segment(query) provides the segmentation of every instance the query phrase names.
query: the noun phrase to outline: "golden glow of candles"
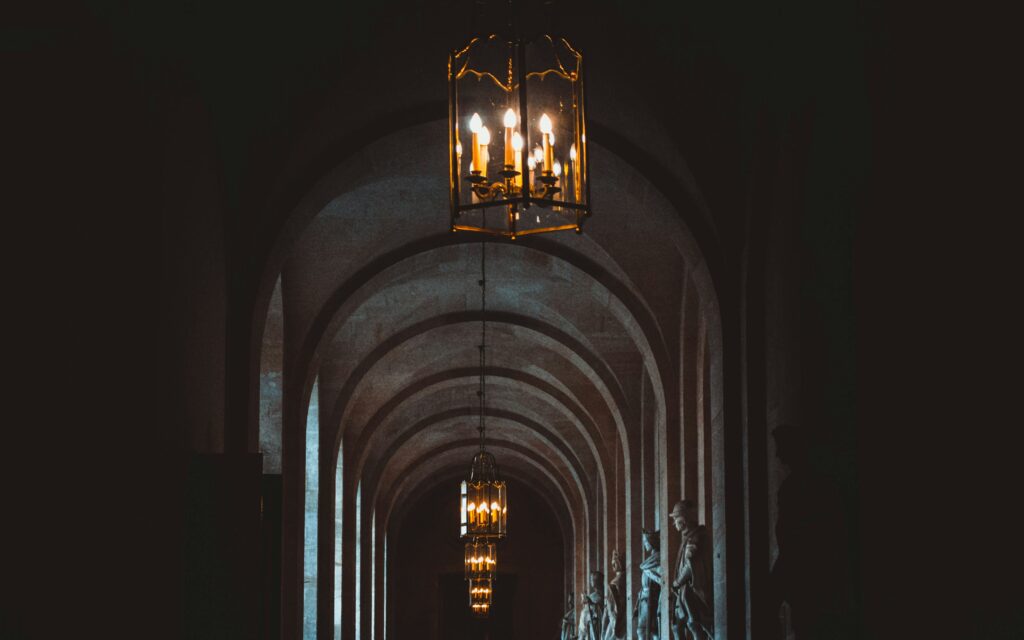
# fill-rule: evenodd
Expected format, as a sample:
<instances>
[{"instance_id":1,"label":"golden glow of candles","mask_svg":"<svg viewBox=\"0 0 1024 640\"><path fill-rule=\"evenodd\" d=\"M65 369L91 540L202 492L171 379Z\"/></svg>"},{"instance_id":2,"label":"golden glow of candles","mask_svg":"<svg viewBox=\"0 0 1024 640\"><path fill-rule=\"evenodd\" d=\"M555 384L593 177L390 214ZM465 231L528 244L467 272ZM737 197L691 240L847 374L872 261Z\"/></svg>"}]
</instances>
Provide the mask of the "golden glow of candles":
<instances>
[{"instance_id":1,"label":"golden glow of candles","mask_svg":"<svg viewBox=\"0 0 1024 640\"><path fill-rule=\"evenodd\" d=\"M575 161L577 157L576 148L574 143L570 147L570 160Z\"/></svg>"},{"instance_id":2,"label":"golden glow of candles","mask_svg":"<svg viewBox=\"0 0 1024 640\"><path fill-rule=\"evenodd\" d=\"M532 159L535 165L539 164L543 164L544 153L540 146L534 147ZM534 168L532 165L530 169Z\"/></svg>"},{"instance_id":3,"label":"golden glow of candles","mask_svg":"<svg viewBox=\"0 0 1024 640\"><path fill-rule=\"evenodd\" d=\"M555 176L560 176L562 172L562 166L560 162L556 160L553 165L553 172Z\"/></svg>"},{"instance_id":4,"label":"golden glow of candles","mask_svg":"<svg viewBox=\"0 0 1024 640\"><path fill-rule=\"evenodd\" d=\"M552 127L552 121L545 112L540 119L539 125L542 133L543 153L543 165L545 173L553 171L553 147L551 139Z\"/></svg>"},{"instance_id":5,"label":"golden glow of candles","mask_svg":"<svg viewBox=\"0 0 1024 640\"><path fill-rule=\"evenodd\" d=\"M483 172L480 160L480 149L479 136L482 126L482 121L478 113L474 113L470 120L470 129L472 133L471 148L471 171L478 172Z\"/></svg>"},{"instance_id":6,"label":"golden glow of candles","mask_svg":"<svg viewBox=\"0 0 1024 640\"><path fill-rule=\"evenodd\" d=\"M513 166L514 162L513 158L514 154L513 147L513 131L516 124L516 115L511 108L505 112L503 120L504 130L505 135L504 164L507 166Z\"/></svg>"}]
</instances>

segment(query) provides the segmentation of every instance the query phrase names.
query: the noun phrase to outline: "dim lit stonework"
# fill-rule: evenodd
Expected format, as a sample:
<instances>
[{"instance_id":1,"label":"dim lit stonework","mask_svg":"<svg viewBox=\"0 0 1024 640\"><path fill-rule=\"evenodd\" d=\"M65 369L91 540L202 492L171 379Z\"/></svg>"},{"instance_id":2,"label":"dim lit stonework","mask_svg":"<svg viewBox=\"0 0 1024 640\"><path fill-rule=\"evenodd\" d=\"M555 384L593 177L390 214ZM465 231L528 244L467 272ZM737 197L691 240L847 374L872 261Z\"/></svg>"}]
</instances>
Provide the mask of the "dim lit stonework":
<instances>
[{"instance_id":1,"label":"dim lit stonework","mask_svg":"<svg viewBox=\"0 0 1024 640\"><path fill-rule=\"evenodd\" d=\"M234 537L205 546L183 544L181 637L377 640L551 638L580 630L583 611L604 610L612 578L620 637L638 638L637 600L649 574L665 581L644 606L653 626L638 637L670 638L684 589L698 590L708 609L693 626L718 639L769 638L776 631L857 635L860 586L848 559L857 487L850 383L851 191L839 177L863 170L846 134L866 125L846 63L861 51L851 23L834 22L836 44L814 54L834 61L827 75L792 64L773 42L796 48L813 34L779 19L771 37L735 32L718 8L693 9L667 3L516 2L532 30L561 30L587 58L586 177L578 167L577 129L556 130L560 186L591 211L583 228L514 238L451 230L452 130L448 112L447 56L474 32L502 22L502 8L450 0L437 3L327 4L221 34L227 44L206 50L182 35L173 49L151 55L152 76L183 74L152 89L162 122L164 204L165 312L162 427L183 449L235 483L199 503L183 488L183 541L230 528ZM487 319L486 450L498 460L507 489L507 535L499 543L488 617L472 617L467 596L466 547L460 536L459 487L477 450L479 325ZM828 451L828 469L811 469L777 451L773 431L783 423L803 427L811 453ZM811 515L816 556L782 554ZM680 581L688 544L701 554L700 588ZM525 123L541 152L537 172L547 170L541 112ZM481 313L478 281L482 243L487 245L487 306ZM677 531L669 512L686 499L691 521ZM462 185L476 163L465 149L455 160ZM495 140L504 135L498 107L483 114ZM812 579L823 599L790 586ZM654 555L646 552L642 532L657 532ZM210 593L232 593L233 606L218 606ZM833 570L827 575L808 567L822 557ZM536 160L508 153L512 168ZM458 143L470 141L468 111ZM792 560L786 571L772 571L779 557ZM621 577L610 562L615 549L621 558ZM489 179L505 165L495 156Z\"/></svg>"}]
</instances>

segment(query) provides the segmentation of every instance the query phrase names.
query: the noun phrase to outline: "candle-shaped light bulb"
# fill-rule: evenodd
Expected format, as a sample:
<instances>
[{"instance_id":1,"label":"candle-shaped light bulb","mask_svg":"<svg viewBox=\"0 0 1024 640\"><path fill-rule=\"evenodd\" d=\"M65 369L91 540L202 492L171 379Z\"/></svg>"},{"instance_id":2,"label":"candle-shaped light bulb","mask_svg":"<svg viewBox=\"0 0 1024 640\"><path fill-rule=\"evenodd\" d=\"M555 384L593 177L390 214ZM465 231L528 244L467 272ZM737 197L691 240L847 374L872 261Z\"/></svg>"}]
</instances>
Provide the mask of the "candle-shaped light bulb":
<instances>
[{"instance_id":1,"label":"candle-shaped light bulb","mask_svg":"<svg viewBox=\"0 0 1024 640\"><path fill-rule=\"evenodd\" d=\"M462 147L461 142L457 142L456 145L456 150L457 156L461 157L462 153Z\"/></svg>"},{"instance_id":2,"label":"candle-shaped light bulb","mask_svg":"<svg viewBox=\"0 0 1024 640\"><path fill-rule=\"evenodd\" d=\"M510 108L505 112L503 120L504 130L504 163L506 167L514 167L514 154L512 142L513 130L516 123L516 113Z\"/></svg>"},{"instance_id":3,"label":"candle-shaped light bulb","mask_svg":"<svg viewBox=\"0 0 1024 640\"><path fill-rule=\"evenodd\" d=\"M534 147L532 159L535 164L542 164L544 155L543 151L540 146Z\"/></svg>"},{"instance_id":4,"label":"candle-shaped light bulb","mask_svg":"<svg viewBox=\"0 0 1024 640\"><path fill-rule=\"evenodd\" d=\"M512 165L517 174L514 178L514 184L520 188L522 184L522 156L521 152L523 148L523 139L519 132L515 132L512 136L511 140L512 144L512 149L513 161Z\"/></svg>"},{"instance_id":5,"label":"candle-shaped light bulb","mask_svg":"<svg viewBox=\"0 0 1024 640\"><path fill-rule=\"evenodd\" d=\"M555 176L560 176L562 172L562 166L560 162L556 160L553 165L553 172Z\"/></svg>"},{"instance_id":6,"label":"candle-shaped light bulb","mask_svg":"<svg viewBox=\"0 0 1024 640\"><path fill-rule=\"evenodd\" d=\"M570 186L573 199L578 202L580 198L579 181L579 164L575 144L570 145L570 159L566 179Z\"/></svg>"},{"instance_id":7,"label":"candle-shaped light bulb","mask_svg":"<svg viewBox=\"0 0 1024 640\"><path fill-rule=\"evenodd\" d=\"M551 120L545 112L540 119L540 129L542 133L543 151L543 169L546 174L553 170L553 164L552 131L552 124Z\"/></svg>"},{"instance_id":8,"label":"candle-shaped light bulb","mask_svg":"<svg viewBox=\"0 0 1024 640\"><path fill-rule=\"evenodd\" d=\"M474 113L470 120L470 130L472 134L471 147L471 172L482 172L484 169L481 162L479 136L482 126L482 122L478 113Z\"/></svg>"},{"instance_id":9,"label":"candle-shaped light bulb","mask_svg":"<svg viewBox=\"0 0 1024 640\"><path fill-rule=\"evenodd\" d=\"M482 126L478 135L479 149L480 172L485 175L487 170L486 168L489 161L489 150L488 146L491 140L491 135L488 128L486 126Z\"/></svg>"},{"instance_id":10,"label":"candle-shaped light bulb","mask_svg":"<svg viewBox=\"0 0 1024 640\"><path fill-rule=\"evenodd\" d=\"M536 166L536 162L535 161L534 156L530 155L532 156L528 156L528 167L530 171L534 170Z\"/></svg>"}]
</instances>

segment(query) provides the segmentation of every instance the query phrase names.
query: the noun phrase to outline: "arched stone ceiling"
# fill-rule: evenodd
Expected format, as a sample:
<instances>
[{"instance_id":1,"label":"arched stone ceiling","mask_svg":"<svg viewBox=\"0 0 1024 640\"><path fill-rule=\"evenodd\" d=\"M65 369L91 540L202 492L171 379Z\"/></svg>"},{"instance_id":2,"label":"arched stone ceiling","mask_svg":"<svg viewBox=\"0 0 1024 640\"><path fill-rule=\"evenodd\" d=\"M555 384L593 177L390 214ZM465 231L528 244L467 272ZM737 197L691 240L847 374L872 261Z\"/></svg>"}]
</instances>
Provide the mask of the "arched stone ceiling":
<instances>
[{"instance_id":1,"label":"arched stone ceiling","mask_svg":"<svg viewBox=\"0 0 1024 640\"><path fill-rule=\"evenodd\" d=\"M382 138L327 175L300 206L295 217L308 219L302 234L294 240L282 277L286 349L285 376L306 386L319 374L321 429L337 447L348 446L356 479L374 493L374 508L390 511L415 482L428 480L427 468L465 470L473 451L466 444L474 440L480 310L480 236L448 233L444 123L429 123ZM666 415L666 383L677 375L682 284L688 278L707 279L703 258L668 199L635 169L597 144L592 151L595 214L582 234L554 234L511 242L487 240L488 418L505 466L557 489L570 513L584 516L572 525L592 538L605 524L594 519L605 510L611 469L629 469L635 426L644 413ZM644 396L644 376L655 397Z\"/></svg>"}]
</instances>

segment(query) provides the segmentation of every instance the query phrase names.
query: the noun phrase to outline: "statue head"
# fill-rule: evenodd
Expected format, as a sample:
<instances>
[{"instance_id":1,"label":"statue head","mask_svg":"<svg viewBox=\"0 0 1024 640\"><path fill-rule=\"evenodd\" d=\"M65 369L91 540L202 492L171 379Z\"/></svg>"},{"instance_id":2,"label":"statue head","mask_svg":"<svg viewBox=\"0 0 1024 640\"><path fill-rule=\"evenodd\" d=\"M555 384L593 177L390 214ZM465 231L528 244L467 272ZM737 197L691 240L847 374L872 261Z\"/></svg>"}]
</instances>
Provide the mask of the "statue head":
<instances>
[{"instance_id":1,"label":"statue head","mask_svg":"<svg viewBox=\"0 0 1024 640\"><path fill-rule=\"evenodd\" d=\"M660 549L660 530L654 530L650 531L645 529L642 532L643 547L646 552L657 551Z\"/></svg>"},{"instance_id":2,"label":"statue head","mask_svg":"<svg viewBox=\"0 0 1024 640\"><path fill-rule=\"evenodd\" d=\"M622 570L620 557L617 549L614 549L612 553L611 560L611 565L614 572L618 574Z\"/></svg>"},{"instance_id":3,"label":"statue head","mask_svg":"<svg viewBox=\"0 0 1024 640\"><path fill-rule=\"evenodd\" d=\"M592 589L599 590L604 581L604 576L602 572L598 571L592 571L590 575L590 585Z\"/></svg>"},{"instance_id":4,"label":"statue head","mask_svg":"<svg viewBox=\"0 0 1024 640\"><path fill-rule=\"evenodd\" d=\"M697 509L696 503L691 500L683 500L675 504L670 512L670 516L677 531L683 531L692 528L698 524Z\"/></svg>"}]
</instances>

